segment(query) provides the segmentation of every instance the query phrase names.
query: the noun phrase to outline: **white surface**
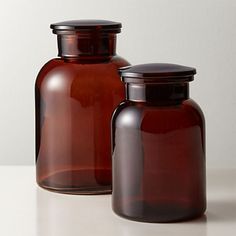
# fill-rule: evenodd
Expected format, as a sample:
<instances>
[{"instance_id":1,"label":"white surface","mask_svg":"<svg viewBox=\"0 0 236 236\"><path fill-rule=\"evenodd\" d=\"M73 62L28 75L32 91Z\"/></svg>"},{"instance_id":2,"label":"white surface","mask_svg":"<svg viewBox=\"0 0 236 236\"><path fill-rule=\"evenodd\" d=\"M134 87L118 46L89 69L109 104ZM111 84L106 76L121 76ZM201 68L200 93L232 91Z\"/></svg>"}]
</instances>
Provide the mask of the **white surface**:
<instances>
[{"instance_id":1,"label":"white surface","mask_svg":"<svg viewBox=\"0 0 236 236\"><path fill-rule=\"evenodd\" d=\"M52 34L49 28L50 23L71 19L92 18L109 19L123 22L122 32L118 37L118 53L126 58L133 64L151 62L170 62L193 66L197 68L198 74L195 81L191 83L191 96L200 104L204 111L207 123L207 157L208 167L236 167L236 151L235 147L236 133L236 90L236 0L98 0L14 0L0 0L0 18L1 26L0 49L0 115L1 119L0 126L0 164L33 164L34 160L34 80L39 70L45 62L57 55L56 36Z\"/></svg>"},{"instance_id":2,"label":"white surface","mask_svg":"<svg viewBox=\"0 0 236 236\"><path fill-rule=\"evenodd\" d=\"M9 236L91 236L158 236L156 235L167 236L171 235L192 236L220 236L225 235L230 236L234 236L236 231L236 169L208 170L208 207L206 216L196 220L183 223L165 224L160 224L140 223L126 220L115 215L111 209L110 195L90 196L78 196L59 194L46 191L36 186L35 181L35 174L34 167L30 166L26 167L4 166L0 167L0 184L1 188L0 203L0 235Z\"/></svg>"}]
</instances>

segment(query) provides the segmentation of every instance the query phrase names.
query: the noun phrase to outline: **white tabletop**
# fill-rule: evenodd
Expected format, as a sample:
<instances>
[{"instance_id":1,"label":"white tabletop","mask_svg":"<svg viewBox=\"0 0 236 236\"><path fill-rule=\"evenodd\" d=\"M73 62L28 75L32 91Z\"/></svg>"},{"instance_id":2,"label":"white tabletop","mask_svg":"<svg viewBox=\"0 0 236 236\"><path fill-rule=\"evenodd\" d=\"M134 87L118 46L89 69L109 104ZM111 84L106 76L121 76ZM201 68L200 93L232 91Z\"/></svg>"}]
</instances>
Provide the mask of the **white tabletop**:
<instances>
[{"instance_id":1,"label":"white tabletop","mask_svg":"<svg viewBox=\"0 0 236 236\"><path fill-rule=\"evenodd\" d=\"M185 235L198 236L236 235L236 169L221 169L223 170L212 169L207 171L208 181L208 206L206 215L200 219L183 223L160 224L142 223L127 220L121 218L113 213L111 209L111 195L85 196L78 196L60 194L49 192L38 187L35 182L35 168L31 166L0 166L0 184L1 188L0 201L0 235L3 236L96 236L151 236Z\"/></svg>"}]
</instances>

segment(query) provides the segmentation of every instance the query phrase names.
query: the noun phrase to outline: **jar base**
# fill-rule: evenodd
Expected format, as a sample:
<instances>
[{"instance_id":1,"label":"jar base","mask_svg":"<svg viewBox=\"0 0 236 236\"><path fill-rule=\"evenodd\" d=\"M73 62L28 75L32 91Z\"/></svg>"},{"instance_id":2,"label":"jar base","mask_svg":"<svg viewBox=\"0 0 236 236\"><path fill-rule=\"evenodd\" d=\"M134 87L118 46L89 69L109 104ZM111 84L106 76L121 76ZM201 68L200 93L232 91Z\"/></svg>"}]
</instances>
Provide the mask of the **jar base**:
<instances>
[{"instance_id":1,"label":"jar base","mask_svg":"<svg viewBox=\"0 0 236 236\"><path fill-rule=\"evenodd\" d=\"M106 169L86 169L84 170L75 170L57 171L57 172L39 180L37 180L38 185L43 188L47 190L59 193L78 195L90 195L107 194L111 194L110 174L110 170ZM93 176L96 171L96 177Z\"/></svg>"},{"instance_id":2,"label":"jar base","mask_svg":"<svg viewBox=\"0 0 236 236\"><path fill-rule=\"evenodd\" d=\"M85 188L54 188L46 186L44 186L40 184L38 184L39 186L40 187L46 190L58 193L66 194L77 195L98 195L107 194L111 194L111 187L106 187L101 189L101 187Z\"/></svg>"},{"instance_id":3,"label":"jar base","mask_svg":"<svg viewBox=\"0 0 236 236\"><path fill-rule=\"evenodd\" d=\"M129 211L125 212L127 213L122 213L113 207L113 211L119 216L133 221L143 222L156 223L172 223L185 221L189 221L200 217L204 215L205 209L205 207L200 209L190 209L186 207L177 206L175 205L165 204L161 204L157 206L152 206L145 203L142 203L144 205L138 205L138 204L142 204L139 202L136 206L129 206Z\"/></svg>"}]
</instances>

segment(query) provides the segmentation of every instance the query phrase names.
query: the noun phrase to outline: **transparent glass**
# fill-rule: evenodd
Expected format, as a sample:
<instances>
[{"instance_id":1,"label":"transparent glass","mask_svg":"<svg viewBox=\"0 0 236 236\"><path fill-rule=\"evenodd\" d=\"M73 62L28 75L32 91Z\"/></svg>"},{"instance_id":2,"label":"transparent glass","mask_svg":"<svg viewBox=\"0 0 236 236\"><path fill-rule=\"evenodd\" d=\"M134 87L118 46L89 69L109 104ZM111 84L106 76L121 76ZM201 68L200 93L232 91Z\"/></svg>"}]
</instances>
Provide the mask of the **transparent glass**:
<instances>
[{"instance_id":1,"label":"transparent glass","mask_svg":"<svg viewBox=\"0 0 236 236\"><path fill-rule=\"evenodd\" d=\"M188 83L180 84L163 84L149 85L127 84L127 99L119 105L113 115L112 126L113 160L113 183L112 202L113 210L119 215L132 220L152 222L171 222L185 220L193 218L202 215L206 209L205 158L205 126L203 113L200 108L188 95Z\"/></svg>"},{"instance_id":2,"label":"transparent glass","mask_svg":"<svg viewBox=\"0 0 236 236\"><path fill-rule=\"evenodd\" d=\"M116 34L109 34L76 33L69 35L58 35L59 54L60 58L53 59L43 66L37 78L35 86L36 116L36 159L37 181L40 186L49 190L65 193L78 194L98 194L111 192L111 164L110 141L110 121L112 112L114 109L124 97L124 87L121 82L117 71L119 67L128 65L127 61L116 55L115 49L116 43Z\"/></svg>"}]
</instances>

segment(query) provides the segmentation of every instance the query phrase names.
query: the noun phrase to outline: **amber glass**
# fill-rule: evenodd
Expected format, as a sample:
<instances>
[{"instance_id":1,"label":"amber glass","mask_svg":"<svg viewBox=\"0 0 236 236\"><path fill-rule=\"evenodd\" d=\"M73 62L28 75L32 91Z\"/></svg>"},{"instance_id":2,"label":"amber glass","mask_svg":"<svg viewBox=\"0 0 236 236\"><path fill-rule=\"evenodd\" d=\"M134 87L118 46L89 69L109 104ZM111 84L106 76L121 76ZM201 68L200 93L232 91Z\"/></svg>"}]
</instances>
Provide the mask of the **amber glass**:
<instances>
[{"instance_id":1,"label":"amber glass","mask_svg":"<svg viewBox=\"0 0 236 236\"><path fill-rule=\"evenodd\" d=\"M96 21L90 22L86 25L86 20L81 28L88 27L88 31L82 31L70 28L66 31L55 29L55 25L52 26L54 33L58 34L59 58L53 59L44 65L37 78L35 87L36 103L36 159L37 181L40 186L47 189L64 193L81 194L94 194L109 193L111 190L111 166L110 143L110 121L112 112L124 96L124 87L119 77L117 70L119 67L127 65L127 61L116 55L116 32L97 30ZM81 24L81 22L71 22L73 27Z\"/></svg>"},{"instance_id":2,"label":"amber glass","mask_svg":"<svg viewBox=\"0 0 236 236\"><path fill-rule=\"evenodd\" d=\"M189 82L178 82L178 78L175 83L158 83L154 84L138 83L127 83L126 87L127 91L126 100L119 105L113 115L112 128L113 158L113 182L112 203L113 209L117 214L126 218L139 221L154 222L172 222L190 219L202 215L206 209L205 176L205 138L204 117L200 108L193 100L189 98Z\"/></svg>"}]
</instances>

